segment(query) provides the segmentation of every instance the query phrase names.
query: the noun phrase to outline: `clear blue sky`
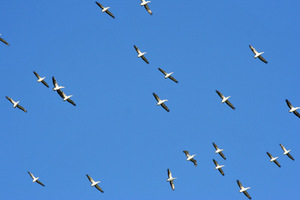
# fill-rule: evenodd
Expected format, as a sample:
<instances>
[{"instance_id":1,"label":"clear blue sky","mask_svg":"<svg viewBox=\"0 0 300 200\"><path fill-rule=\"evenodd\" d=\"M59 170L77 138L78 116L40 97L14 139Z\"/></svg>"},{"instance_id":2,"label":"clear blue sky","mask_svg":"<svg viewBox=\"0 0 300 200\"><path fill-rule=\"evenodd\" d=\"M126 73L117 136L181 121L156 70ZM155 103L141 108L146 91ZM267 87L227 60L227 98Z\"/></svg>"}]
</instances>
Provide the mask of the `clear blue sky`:
<instances>
[{"instance_id":1,"label":"clear blue sky","mask_svg":"<svg viewBox=\"0 0 300 200\"><path fill-rule=\"evenodd\" d=\"M0 145L1 177L0 182L1 188L0 199L79 199L131 200L136 199L152 200L157 199L248 199L239 190L235 179L240 180L254 199L296 199L299 195L300 180L299 169L300 152L299 145L299 118L289 112L284 99L289 99L294 106L300 106L299 65L300 45L299 11L300 1L283 1L211 1L153 0L149 5L154 14L150 16L137 0L123 1L101 1L116 17L116 20L101 11L94 1L80 1L76 0L48 1L29 0L25 1L0 1L1 34L12 46L0 45L1 109L2 120ZM56 77L59 84L65 86L64 93L75 95L71 98L77 103L76 107L62 100L52 88L51 76ZM169 113L157 106L151 92L156 92L161 98L170 100L165 104L171 109ZM215 93L216 88L229 97L237 109L233 112ZM249 44L262 51L269 64L265 64L253 57ZM182 150L188 150L193 154L197 154L198 168L187 162ZM14 108L4 97L9 95L27 109L28 114ZM91 187L86 174L101 182L104 194ZM179 84L164 79L157 67L173 73ZM134 44L147 53L148 65L138 58L133 46ZM176 178L174 192L166 181L168 167ZM225 149L226 161L214 153L213 142ZM33 70L46 78L51 90L37 82ZM225 165L223 178L215 169L212 158ZM294 162L284 155L278 143L284 144L295 158ZM266 151L278 157L282 168L270 163ZM32 183L28 171L39 177L46 187Z\"/></svg>"}]
</instances>

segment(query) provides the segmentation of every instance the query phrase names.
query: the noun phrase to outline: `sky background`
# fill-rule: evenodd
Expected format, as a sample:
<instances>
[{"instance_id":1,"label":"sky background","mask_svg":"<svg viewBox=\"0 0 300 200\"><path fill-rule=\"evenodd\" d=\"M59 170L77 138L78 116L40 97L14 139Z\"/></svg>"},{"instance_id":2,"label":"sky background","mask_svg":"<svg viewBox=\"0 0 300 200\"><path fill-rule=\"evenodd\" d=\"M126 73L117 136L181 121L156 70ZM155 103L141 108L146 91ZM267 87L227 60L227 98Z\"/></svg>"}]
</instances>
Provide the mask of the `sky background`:
<instances>
[{"instance_id":1,"label":"sky background","mask_svg":"<svg viewBox=\"0 0 300 200\"><path fill-rule=\"evenodd\" d=\"M300 44L299 11L300 1L238 1L154 0L149 4L154 16L149 15L138 0L123 1L119 0L99 1L105 6L109 6L116 19L102 12L94 1L65 0L57 1L28 0L24 1L0 1L1 34L11 45L0 44L0 81L1 85L0 106L2 122L0 138L1 188L0 199L50 199L90 199L123 200L142 199L146 200L161 199L247 199L239 190L236 180L240 180L245 187L251 187L249 193L253 199L294 199L299 196L300 179L299 168L300 151L299 144L299 118L289 112L284 99L289 99L294 106L300 106L299 66ZM58 84L66 87L63 91L68 95L72 94L76 107L62 100L56 92L52 91L52 76L56 77ZM169 113L155 103L153 92L168 100ZM268 64L253 58L249 43L262 52ZM86 174L101 182L103 194L91 187ZM179 84L165 80L158 67L173 73ZM229 97L236 110L231 110L216 93L216 89ZM28 113L13 108L5 96L11 97L27 109ZM174 192L167 181L167 167L177 179ZM197 167L187 160L182 150L187 150L196 155ZM151 63L149 65L138 57L132 45L137 45ZM50 89L37 82L33 70L45 77ZM283 155L279 143L290 149L295 162ZM214 169L213 158L224 166L225 177ZM212 142L224 149L226 161L216 154ZM45 184L44 188L33 182L27 172L31 172ZM266 150L278 158L281 168L270 162Z\"/></svg>"}]
</instances>

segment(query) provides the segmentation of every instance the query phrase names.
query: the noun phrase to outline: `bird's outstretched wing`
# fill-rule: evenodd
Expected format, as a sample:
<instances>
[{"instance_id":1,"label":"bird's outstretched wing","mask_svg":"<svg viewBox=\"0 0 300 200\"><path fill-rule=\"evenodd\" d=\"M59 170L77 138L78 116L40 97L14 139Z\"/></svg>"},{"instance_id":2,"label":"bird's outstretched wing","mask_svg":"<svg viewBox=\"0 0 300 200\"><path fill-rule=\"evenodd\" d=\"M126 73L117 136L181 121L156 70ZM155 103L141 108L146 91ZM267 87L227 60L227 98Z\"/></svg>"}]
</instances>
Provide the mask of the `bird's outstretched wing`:
<instances>
[{"instance_id":1,"label":"bird's outstretched wing","mask_svg":"<svg viewBox=\"0 0 300 200\"><path fill-rule=\"evenodd\" d=\"M197 161L193 158L189 161L193 162L195 167L197 167Z\"/></svg>"},{"instance_id":2,"label":"bird's outstretched wing","mask_svg":"<svg viewBox=\"0 0 300 200\"><path fill-rule=\"evenodd\" d=\"M41 185L44 186L45 186L43 183L38 180L36 182Z\"/></svg>"},{"instance_id":3,"label":"bird's outstretched wing","mask_svg":"<svg viewBox=\"0 0 300 200\"><path fill-rule=\"evenodd\" d=\"M26 109L18 104L17 107L26 113L28 111Z\"/></svg>"},{"instance_id":4,"label":"bird's outstretched wing","mask_svg":"<svg viewBox=\"0 0 300 200\"><path fill-rule=\"evenodd\" d=\"M34 174L31 174L28 170L28 173L31 177L32 179L36 178L32 175Z\"/></svg>"},{"instance_id":5,"label":"bird's outstretched wing","mask_svg":"<svg viewBox=\"0 0 300 200\"><path fill-rule=\"evenodd\" d=\"M11 98L6 96L7 99L13 104L14 104L14 102Z\"/></svg>"},{"instance_id":6,"label":"bird's outstretched wing","mask_svg":"<svg viewBox=\"0 0 300 200\"><path fill-rule=\"evenodd\" d=\"M295 160L290 154L289 152L287 155L287 156L294 161Z\"/></svg>"},{"instance_id":7,"label":"bird's outstretched wing","mask_svg":"<svg viewBox=\"0 0 300 200\"><path fill-rule=\"evenodd\" d=\"M247 196L250 200L251 198L251 197L247 191L242 192L246 195L244 196Z\"/></svg>"},{"instance_id":8,"label":"bird's outstretched wing","mask_svg":"<svg viewBox=\"0 0 300 200\"><path fill-rule=\"evenodd\" d=\"M218 170L222 175L223 177L225 175L223 169L222 168L218 168Z\"/></svg>"},{"instance_id":9,"label":"bird's outstretched wing","mask_svg":"<svg viewBox=\"0 0 300 200\"><path fill-rule=\"evenodd\" d=\"M92 184L94 181L87 173L86 175L87 177Z\"/></svg>"},{"instance_id":10,"label":"bird's outstretched wing","mask_svg":"<svg viewBox=\"0 0 300 200\"><path fill-rule=\"evenodd\" d=\"M170 110L168 108L165 104L166 103L162 103L161 105L168 113Z\"/></svg>"},{"instance_id":11,"label":"bird's outstretched wing","mask_svg":"<svg viewBox=\"0 0 300 200\"><path fill-rule=\"evenodd\" d=\"M240 181L238 180L237 179L237 183L240 188L242 188L243 187Z\"/></svg>"},{"instance_id":12,"label":"bird's outstretched wing","mask_svg":"<svg viewBox=\"0 0 300 200\"><path fill-rule=\"evenodd\" d=\"M163 69L159 68L158 67L159 71L161 71L165 76L167 74Z\"/></svg>"},{"instance_id":13,"label":"bird's outstretched wing","mask_svg":"<svg viewBox=\"0 0 300 200\"><path fill-rule=\"evenodd\" d=\"M216 91L216 92L222 99L225 98L223 94L217 90Z\"/></svg>"},{"instance_id":14,"label":"bird's outstretched wing","mask_svg":"<svg viewBox=\"0 0 300 200\"><path fill-rule=\"evenodd\" d=\"M108 10L105 12L113 18L115 18L115 16Z\"/></svg>"},{"instance_id":15,"label":"bird's outstretched wing","mask_svg":"<svg viewBox=\"0 0 300 200\"><path fill-rule=\"evenodd\" d=\"M213 142L213 145L216 150L218 150L219 149L217 145Z\"/></svg>"},{"instance_id":16,"label":"bird's outstretched wing","mask_svg":"<svg viewBox=\"0 0 300 200\"><path fill-rule=\"evenodd\" d=\"M286 152L286 149L281 143L280 146L284 152L285 150Z\"/></svg>"},{"instance_id":17,"label":"bird's outstretched wing","mask_svg":"<svg viewBox=\"0 0 300 200\"><path fill-rule=\"evenodd\" d=\"M173 76L169 76L170 79L175 82L178 83L178 82Z\"/></svg>"},{"instance_id":18,"label":"bird's outstretched wing","mask_svg":"<svg viewBox=\"0 0 300 200\"><path fill-rule=\"evenodd\" d=\"M258 54L258 53L255 48L250 45L249 46L250 48L254 54Z\"/></svg>"},{"instance_id":19,"label":"bird's outstretched wing","mask_svg":"<svg viewBox=\"0 0 300 200\"><path fill-rule=\"evenodd\" d=\"M148 5L147 3L145 6L144 4L145 9L147 10L150 15L152 15L153 14Z\"/></svg>"},{"instance_id":20,"label":"bird's outstretched wing","mask_svg":"<svg viewBox=\"0 0 300 200\"><path fill-rule=\"evenodd\" d=\"M278 167L282 167L281 166L277 160L275 160L274 162Z\"/></svg>"},{"instance_id":21,"label":"bird's outstretched wing","mask_svg":"<svg viewBox=\"0 0 300 200\"><path fill-rule=\"evenodd\" d=\"M300 118L300 115L297 110L293 112L296 116Z\"/></svg>"},{"instance_id":22,"label":"bird's outstretched wing","mask_svg":"<svg viewBox=\"0 0 300 200\"><path fill-rule=\"evenodd\" d=\"M140 57L147 63L148 65L149 63L149 62L145 57L144 55Z\"/></svg>"},{"instance_id":23,"label":"bird's outstretched wing","mask_svg":"<svg viewBox=\"0 0 300 200\"><path fill-rule=\"evenodd\" d=\"M38 79L40 79L41 78L38 73L37 74L34 70L33 72Z\"/></svg>"},{"instance_id":24,"label":"bird's outstretched wing","mask_svg":"<svg viewBox=\"0 0 300 200\"><path fill-rule=\"evenodd\" d=\"M49 88L49 85L43 80L42 82L45 86Z\"/></svg>"},{"instance_id":25,"label":"bird's outstretched wing","mask_svg":"<svg viewBox=\"0 0 300 200\"><path fill-rule=\"evenodd\" d=\"M0 37L0 41L7 45L8 47L10 45L7 41Z\"/></svg>"},{"instance_id":26,"label":"bird's outstretched wing","mask_svg":"<svg viewBox=\"0 0 300 200\"><path fill-rule=\"evenodd\" d=\"M287 100L285 100L287 104L290 109L293 107L291 103L290 104L289 100L285 99Z\"/></svg>"},{"instance_id":27,"label":"bird's outstretched wing","mask_svg":"<svg viewBox=\"0 0 300 200\"><path fill-rule=\"evenodd\" d=\"M57 82L54 76L53 75L52 80L54 87L58 86Z\"/></svg>"},{"instance_id":28,"label":"bird's outstretched wing","mask_svg":"<svg viewBox=\"0 0 300 200\"><path fill-rule=\"evenodd\" d=\"M170 184L173 191L175 190L175 186L173 182L173 181L174 180L170 181Z\"/></svg>"},{"instance_id":29,"label":"bird's outstretched wing","mask_svg":"<svg viewBox=\"0 0 300 200\"><path fill-rule=\"evenodd\" d=\"M96 1L95 3L102 9L106 8L103 6L103 5Z\"/></svg>"},{"instance_id":30,"label":"bird's outstretched wing","mask_svg":"<svg viewBox=\"0 0 300 200\"><path fill-rule=\"evenodd\" d=\"M267 153L267 154L272 160L273 156L268 152Z\"/></svg>"},{"instance_id":31,"label":"bird's outstretched wing","mask_svg":"<svg viewBox=\"0 0 300 200\"><path fill-rule=\"evenodd\" d=\"M156 101L160 101L160 98L158 96L158 94L157 96L154 92L153 95L155 97Z\"/></svg>"},{"instance_id":32,"label":"bird's outstretched wing","mask_svg":"<svg viewBox=\"0 0 300 200\"><path fill-rule=\"evenodd\" d=\"M172 176L172 174L170 170L168 169L167 168L168 176L170 179Z\"/></svg>"},{"instance_id":33,"label":"bird's outstretched wing","mask_svg":"<svg viewBox=\"0 0 300 200\"><path fill-rule=\"evenodd\" d=\"M190 156L189 151L184 150L183 152L184 152L187 157Z\"/></svg>"},{"instance_id":34,"label":"bird's outstretched wing","mask_svg":"<svg viewBox=\"0 0 300 200\"><path fill-rule=\"evenodd\" d=\"M267 64L268 63L261 55L257 57L259 58L262 62L263 62Z\"/></svg>"},{"instance_id":35,"label":"bird's outstretched wing","mask_svg":"<svg viewBox=\"0 0 300 200\"><path fill-rule=\"evenodd\" d=\"M104 193L104 192L101 187L97 184L97 185L94 186L101 192Z\"/></svg>"},{"instance_id":36,"label":"bird's outstretched wing","mask_svg":"<svg viewBox=\"0 0 300 200\"><path fill-rule=\"evenodd\" d=\"M74 103L75 102L70 99L70 98L66 100L68 101L68 102L75 106L77 105Z\"/></svg>"},{"instance_id":37,"label":"bird's outstretched wing","mask_svg":"<svg viewBox=\"0 0 300 200\"><path fill-rule=\"evenodd\" d=\"M216 160L214 158L213 161L216 167L217 165L218 167L218 164Z\"/></svg>"},{"instance_id":38,"label":"bird's outstretched wing","mask_svg":"<svg viewBox=\"0 0 300 200\"><path fill-rule=\"evenodd\" d=\"M135 44L134 47L137 53L140 54L141 52L137 46Z\"/></svg>"},{"instance_id":39,"label":"bird's outstretched wing","mask_svg":"<svg viewBox=\"0 0 300 200\"><path fill-rule=\"evenodd\" d=\"M228 99L225 103L229 106L234 110L235 110L235 108Z\"/></svg>"},{"instance_id":40,"label":"bird's outstretched wing","mask_svg":"<svg viewBox=\"0 0 300 200\"><path fill-rule=\"evenodd\" d=\"M57 92L60 96L61 98L65 98L65 96L66 96L64 92L60 90L57 90Z\"/></svg>"}]
</instances>

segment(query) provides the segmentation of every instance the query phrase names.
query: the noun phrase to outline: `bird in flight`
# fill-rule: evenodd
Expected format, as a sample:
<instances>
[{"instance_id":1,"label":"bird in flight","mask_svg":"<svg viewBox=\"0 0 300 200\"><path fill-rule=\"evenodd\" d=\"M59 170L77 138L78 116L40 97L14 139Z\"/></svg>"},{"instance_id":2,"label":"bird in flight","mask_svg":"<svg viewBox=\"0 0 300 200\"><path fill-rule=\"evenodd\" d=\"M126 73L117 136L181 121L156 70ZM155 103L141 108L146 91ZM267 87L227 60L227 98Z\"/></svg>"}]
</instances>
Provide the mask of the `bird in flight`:
<instances>
[{"instance_id":1,"label":"bird in flight","mask_svg":"<svg viewBox=\"0 0 300 200\"><path fill-rule=\"evenodd\" d=\"M267 64L268 63L261 55L265 52L262 52L258 53L255 48L250 45L249 46L250 48L255 55L254 58L258 58L257 57L263 62Z\"/></svg>"},{"instance_id":2,"label":"bird in flight","mask_svg":"<svg viewBox=\"0 0 300 200\"><path fill-rule=\"evenodd\" d=\"M153 14L148 5L148 3L152 2L151 1L141 0L141 4L140 5L145 7L145 8L150 15L152 15Z\"/></svg>"},{"instance_id":3,"label":"bird in flight","mask_svg":"<svg viewBox=\"0 0 300 200\"><path fill-rule=\"evenodd\" d=\"M149 62L145 57L144 55L148 52L143 52L143 54L135 44L134 47L137 53L138 53L138 57L137 55L138 59L140 56L148 65L149 63Z\"/></svg>"},{"instance_id":4,"label":"bird in flight","mask_svg":"<svg viewBox=\"0 0 300 200\"><path fill-rule=\"evenodd\" d=\"M37 82L42 82L45 86L49 88L49 85L44 81L45 77L40 77L39 74L34 71L33 72L38 79Z\"/></svg>"},{"instance_id":5,"label":"bird in flight","mask_svg":"<svg viewBox=\"0 0 300 200\"><path fill-rule=\"evenodd\" d=\"M220 102L224 103L224 102L234 110L235 110L235 108L231 103L231 101L230 103L228 99L232 96L225 97L222 93L217 90L216 89L216 93L222 98L222 101Z\"/></svg>"},{"instance_id":6,"label":"bird in flight","mask_svg":"<svg viewBox=\"0 0 300 200\"><path fill-rule=\"evenodd\" d=\"M8 47L10 44L8 42L1 37L0 36L0 41L7 45ZM1 35L1 34L0 33L0 35Z\"/></svg>"},{"instance_id":7,"label":"bird in flight","mask_svg":"<svg viewBox=\"0 0 300 200\"><path fill-rule=\"evenodd\" d=\"M173 191L175 190L175 186L173 181L178 178L172 177L172 174L170 170L168 169L167 168L168 176L167 182L170 182L171 187Z\"/></svg>"},{"instance_id":8,"label":"bird in flight","mask_svg":"<svg viewBox=\"0 0 300 200\"><path fill-rule=\"evenodd\" d=\"M169 101L167 100L161 100L158 96L158 94L157 96L154 92L153 95L157 101L157 106L161 105L168 113L169 111L169 110L167 106L166 106L164 102Z\"/></svg>"},{"instance_id":9,"label":"bird in flight","mask_svg":"<svg viewBox=\"0 0 300 200\"><path fill-rule=\"evenodd\" d=\"M38 177L34 177L34 175L32 173L28 172L28 173L31 177L33 180L33 182L35 182L43 186L45 186L43 183L38 180L40 178Z\"/></svg>"},{"instance_id":10,"label":"bird in flight","mask_svg":"<svg viewBox=\"0 0 300 200\"><path fill-rule=\"evenodd\" d=\"M215 153L218 153L225 161L226 159L226 158L222 151L225 149L219 149L219 148L214 142L213 145L214 146L216 150Z\"/></svg>"},{"instance_id":11,"label":"bird in flight","mask_svg":"<svg viewBox=\"0 0 300 200\"><path fill-rule=\"evenodd\" d=\"M73 105L76 106L76 104L74 103L75 102L70 99L73 95L71 95L67 96L63 91L59 90L57 90L57 93L62 97L64 101L67 101Z\"/></svg>"},{"instance_id":12,"label":"bird in flight","mask_svg":"<svg viewBox=\"0 0 300 200\"><path fill-rule=\"evenodd\" d=\"M250 200L251 198L251 197L247 191L249 188L250 190L250 187L244 188L239 180L237 180L237 183L240 189L240 191L238 192L242 193L243 192Z\"/></svg>"},{"instance_id":13,"label":"bird in flight","mask_svg":"<svg viewBox=\"0 0 300 200\"><path fill-rule=\"evenodd\" d=\"M213 160L213 161L216 167L214 168L218 170L219 170L220 173L224 176L225 175L222 169L223 166L224 168L224 165L219 165L217 161L214 159Z\"/></svg>"},{"instance_id":14,"label":"bird in flight","mask_svg":"<svg viewBox=\"0 0 300 200\"><path fill-rule=\"evenodd\" d=\"M267 154L271 159L270 162L274 162L280 169L281 166L277 160L275 160L279 157L273 157L268 151Z\"/></svg>"},{"instance_id":15,"label":"bird in flight","mask_svg":"<svg viewBox=\"0 0 300 200\"><path fill-rule=\"evenodd\" d=\"M172 76L171 76L173 73L174 72L168 73L163 70L164 69L158 68L160 72L161 71L165 76L165 79L169 78L170 79L175 82L178 83L178 81Z\"/></svg>"},{"instance_id":16,"label":"bird in flight","mask_svg":"<svg viewBox=\"0 0 300 200\"><path fill-rule=\"evenodd\" d=\"M115 18L115 17L108 9L111 7L105 7L101 4L98 2L94 2L102 9L102 13L104 13L105 12L113 18Z\"/></svg>"},{"instance_id":17,"label":"bird in flight","mask_svg":"<svg viewBox=\"0 0 300 200\"><path fill-rule=\"evenodd\" d=\"M294 159L290 154L289 152L292 150L286 150L286 149L281 143L280 145L281 147L284 152L284 155L287 155L290 159L294 161Z\"/></svg>"},{"instance_id":18,"label":"bird in flight","mask_svg":"<svg viewBox=\"0 0 300 200\"><path fill-rule=\"evenodd\" d=\"M58 85L56 80L55 77L52 77L52 81L54 86L53 91L57 91L63 88L66 88L64 86L60 86Z\"/></svg>"},{"instance_id":19,"label":"bird in flight","mask_svg":"<svg viewBox=\"0 0 300 200\"><path fill-rule=\"evenodd\" d=\"M94 187L99 190L99 191L103 193L104 191L102 189L98 184L99 183L102 181L97 181L97 182L92 179L87 173L86 175L87 177L92 184L91 183L91 187L92 187L96 186Z\"/></svg>"},{"instance_id":20,"label":"bird in flight","mask_svg":"<svg viewBox=\"0 0 300 200\"><path fill-rule=\"evenodd\" d=\"M20 106L19 103L20 101L15 102L12 98L6 96L7 99L12 103L14 108L18 107L20 109L26 113L27 111L28 110L24 109L24 107Z\"/></svg>"},{"instance_id":21,"label":"bird in flight","mask_svg":"<svg viewBox=\"0 0 300 200\"><path fill-rule=\"evenodd\" d=\"M183 152L184 152L187 158L186 160L189 161L193 162L195 167L197 166L197 161L193 158L197 155L196 154L192 155L189 154L189 151L184 150Z\"/></svg>"},{"instance_id":22,"label":"bird in flight","mask_svg":"<svg viewBox=\"0 0 300 200\"><path fill-rule=\"evenodd\" d=\"M291 103L286 99L286 102L289 108L290 108L289 112L291 113L292 112L298 117L300 118L300 115L297 111L300 107L293 107Z\"/></svg>"}]
</instances>

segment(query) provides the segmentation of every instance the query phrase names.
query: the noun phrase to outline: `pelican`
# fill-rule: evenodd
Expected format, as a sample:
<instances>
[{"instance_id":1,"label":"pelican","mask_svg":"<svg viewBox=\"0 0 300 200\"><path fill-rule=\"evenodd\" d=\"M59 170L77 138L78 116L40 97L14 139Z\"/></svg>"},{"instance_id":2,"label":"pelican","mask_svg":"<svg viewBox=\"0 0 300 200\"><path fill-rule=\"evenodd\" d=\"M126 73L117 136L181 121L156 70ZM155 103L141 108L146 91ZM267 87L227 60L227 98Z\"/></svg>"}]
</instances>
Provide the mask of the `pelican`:
<instances>
[{"instance_id":1,"label":"pelican","mask_svg":"<svg viewBox=\"0 0 300 200\"><path fill-rule=\"evenodd\" d=\"M161 100L158 96L158 94L157 96L154 92L153 95L157 101L157 106L161 105L168 113L169 111L169 110L167 106L166 106L164 102L169 101L167 100Z\"/></svg>"},{"instance_id":2,"label":"pelican","mask_svg":"<svg viewBox=\"0 0 300 200\"><path fill-rule=\"evenodd\" d=\"M76 105L70 98L74 95L71 95L67 96L63 91L59 90L56 92L62 97L64 101L67 101L73 105L76 106Z\"/></svg>"},{"instance_id":3,"label":"pelican","mask_svg":"<svg viewBox=\"0 0 300 200\"><path fill-rule=\"evenodd\" d=\"M0 41L7 45L7 46L11 45L7 42L1 37L0 36ZM1 36L1 33L0 35Z\"/></svg>"},{"instance_id":4,"label":"pelican","mask_svg":"<svg viewBox=\"0 0 300 200\"><path fill-rule=\"evenodd\" d=\"M115 18L115 17L108 9L111 7L105 7L101 4L97 2L94 2L102 9L102 13L104 13L105 12L113 18Z\"/></svg>"},{"instance_id":5,"label":"pelican","mask_svg":"<svg viewBox=\"0 0 300 200\"><path fill-rule=\"evenodd\" d=\"M140 56L148 65L149 63L149 62L145 57L144 55L148 52L143 52L143 54L135 44L134 47L137 53L138 53L138 57L137 55L138 59Z\"/></svg>"},{"instance_id":6,"label":"pelican","mask_svg":"<svg viewBox=\"0 0 300 200\"><path fill-rule=\"evenodd\" d=\"M226 158L224 154L221 152L225 149L219 149L217 145L214 143L213 142L213 146L214 146L216 150L215 153L218 153L225 161L226 159Z\"/></svg>"},{"instance_id":7,"label":"pelican","mask_svg":"<svg viewBox=\"0 0 300 200\"><path fill-rule=\"evenodd\" d=\"M240 189L240 191L238 192L242 193L243 192L250 200L251 198L252 197L248 194L247 190L251 188L251 187L244 188L239 180L237 180L238 185Z\"/></svg>"},{"instance_id":8,"label":"pelican","mask_svg":"<svg viewBox=\"0 0 300 200\"><path fill-rule=\"evenodd\" d=\"M216 167L214 168L217 169L218 169L220 173L224 176L224 171L223 173L222 167L224 167L224 165L219 165L217 161L214 159L213 160L213 161Z\"/></svg>"},{"instance_id":9,"label":"pelican","mask_svg":"<svg viewBox=\"0 0 300 200\"><path fill-rule=\"evenodd\" d=\"M33 72L38 79L37 82L42 82L45 86L49 88L49 85L44 81L45 77L40 77L39 74L37 74L34 70Z\"/></svg>"},{"instance_id":10,"label":"pelican","mask_svg":"<svg viewBox=\"0 0 300 200\"><path fill-rule=\"evenodd\" d=\"M170 170L168 169L167 168L168 176L167 182L170 182L171 187L174 192L175 187L173 181L178 178L172 177L172 174Z\"/></svg>"},{"instance_id":11,"label":"pelican","mask_svg":"<svg viewBox=\"0 0 300 200\"><path fill-rule=\"evenodd\" d=\"M289 112L291 113L292 112L298 117L300 118L300 115L297 111L300 107L293 107L291 103L286 99L286 102L289 108L290 108Z\"/></svg>"},{"instance_id":12,"label":"pelican","mask_svg":"<svg viewBox=\"0 0 300 200\"><path fill-rule=\"evenodd\" d=\"M95 186L99 191L103 193L104 192L100 186L99 187L98 183L102 182L100 181L95 182L87 173L86 175L87 177L92 184L91 183L91 187L94 187Z\"/></svg>"},{"instance_id":13,"label":"pelican","mask_svg":"<svg viewBox=\"0 0 300 200\"><path fill-rule=\"evenodd\" d=\"M289 152L292 150L286 150L286 149L281 143L280 145L281 147L284 152L284 155L286 155L291 159L294 161L294 159L290 154Z\"/></svg>"},{"instance_id":14,"label":"pelican","mask_svg":"<svg viewBox=\"0 0 300 200\"><path fill-rule=\"evenodd\" d=\"M151 16L153 14L148 5L148 3L152 2L151 1L141 0L142 3L140 5L145 7L145 8L148 12Z\"/></svg>"},{"instance_id":15,"label":"pelican","mask_svg":"<svg viewBox=\"0 0 300 200\"><path fill-rule=\"evenodd\" d=\"M271 159L270 162L274 162L278 167L282 167L281 166L277 160L275 160L279 157L273 157L268 151L267 154Z\"/></svg>"},{"instance_id":16,"label":"pelican","mask_svg":"<svg viewBox=\"0 0 300 200\"><path fill-rule=\"evenodd\" d=\"M7 99L12 103L14 108L18 107L20 109L26 113L28 111L24 109L25 108L19 105L19 103L20 101L15 102L12 98L6 96Z\"/></svg>"},{"instance_id":17,"label":"pelican","mask_svg":"<svg viewBox=\"0 0 300 200\"><path fill-rule=\"evenodd\" d=\"M38 177L34 177L34 175L32 173L28 172L29 176L30 175L33 180L33 182L37 182L39 184L43 186L46 186L38 180L40 178Z\"/></svg>"},{"instance_id":18,"label":"pelican","mask_svg":"<svg viewBox=\"0 0 300 200\"><path fill-rule=\"evenodd\" d=\"M267 64L268 63L261 55L265 52L262 52L258 53L255 48L250 45L249 46L250 48L255 55L254 58L258 58L257 57L262 61Z\"/></svg>"},{"instance_id":19,"label":"pelican","mask_svg":"<svg viewBox=\"0 0 300 200\"><path fill-rule=\"evenodd\" d=\"M189 154L189 151L184 150L183 152L184 152L187 158L186 160L189 161L193 162L195 167L197 166L197 161L193 158L197 155L196 154L192 155Z\"/></svg>"},{"instance_id":20,"label":"pelican","mask_svg":"<svg viewBox=\"0 0 300 200\"><path fill-rule=\"evenodd\" d=\"M171 76L173 73L174 72L168 73L166 72L160 68L158 68L160 72L161 71L165 76L165 79L169 78L170 79L177 83L179 82L175 79L175 78Z\"/></svg>"},{"instance_id":21,"label":"pelican","mask_svg":"<svg viewBox=\"0 0 300 200\"><path fill-rule=\"evenodd\" d=\"M235 110L235 108L231 103L231 101L230 103L228 99L232 96L225 97L222 93L217 90L216 89L216 93L222 98L222 101L220 102L224 103L224 102L234 110Z\"/></svg>"},{"instance_id":22,"label":"pelican","mask_svg":"<svg viewBox=\"0 0 300 200\"><path fill-rule=\"evenodd\" d=\"M53 77L52 76L52 81L54 86L53 91L55 91L59 90L66 87L62 86L59 86L57 83L56 79Z\"/></svg>"}]
</instances>

